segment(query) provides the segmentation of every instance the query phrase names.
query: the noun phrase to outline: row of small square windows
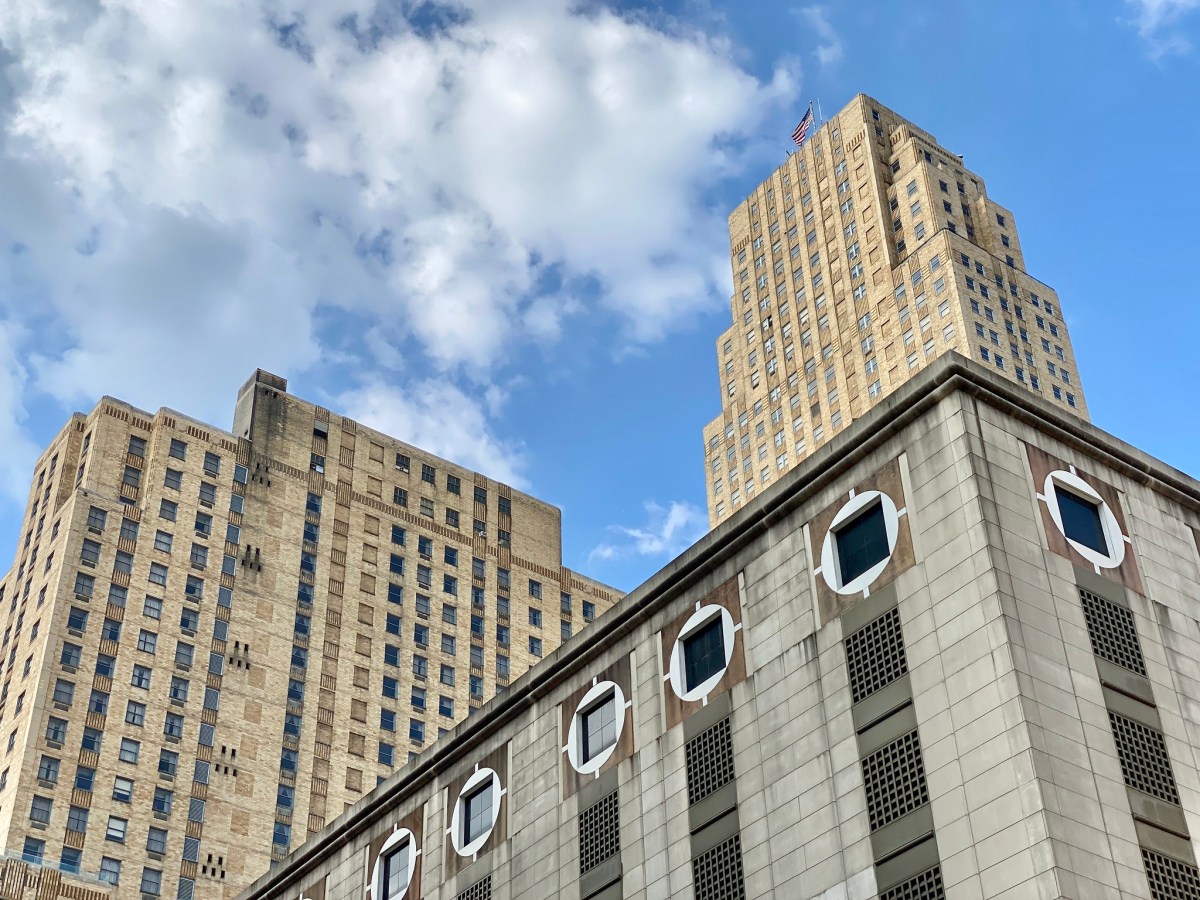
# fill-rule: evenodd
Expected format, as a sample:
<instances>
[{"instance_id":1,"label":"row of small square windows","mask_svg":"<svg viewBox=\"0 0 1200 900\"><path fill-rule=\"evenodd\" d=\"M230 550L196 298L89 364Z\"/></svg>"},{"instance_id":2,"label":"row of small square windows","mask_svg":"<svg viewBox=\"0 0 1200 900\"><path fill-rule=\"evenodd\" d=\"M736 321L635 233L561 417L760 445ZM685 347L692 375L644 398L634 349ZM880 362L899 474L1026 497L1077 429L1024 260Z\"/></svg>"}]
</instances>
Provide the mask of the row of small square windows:
<instances>
[{"instance_id":1,"label":"row of small square windows","mask_svg":"<svg viewBox=\"0 0 1200 900\"><path fill-rule=\"evenodd\" d=\"M1023 384L1027 383L1033 390L1041 390L1040 378L1035 374L1030 374L1026 383L1026 371L1020 366L1013 366L1014 374L1018 381ZM1005 370L1005 362L1003 356L998 352L991 352L987 347L979 346L980 358L985 362L993 362L999 370ZM1076 396L1070 392L1065 392L1057 385L1051 385L1052 396L1057 400L1064 401L1072 408L1077 406ZM1066 373L1064 369L1064 381Z\"/></svg>"},{"instance_id":2,"label":"row of small square windows","mask_svg":"<svg viewBox=\"0 0 1200 900\"><path fill-rule=\"evenodd\" d=\"M411 457L407 454L396 451L394 466L397 471L410 475L412 467ZM429 463L421 463L420 481L433 485L437 484L437 468ZM461 495L461 478L451 473L445 473L445 490L450 494ZM488 503L488 491L486 487L476 485L473 490L473 501L486 507ZM328 424L318 421L313 425L313 434L316 439L328 440ZM498 497L498 506L501 514L511 515L511 499L506 497ZM324 456L313 453L314 463L318 460L323 473ZM380 445L372 444L374 448L382 449Z\"/></svg>"},{"instance_id":3,"label":"row of small square windows","mask_svg":"<svg viewBox=\"0 0 1200 900\"><path fill-rule=\"evenodd\" d=\"M156 786L151 808L157 818L168 819L173 811L174 791ZM30 821L43 826L50 822L54 799L35 795L31 801ZM67 720L51 716L47 723L46 740L50 746L62 746L67 740L69 725ZM52 785L58 783L61 761L45 753L39 762L38 777L43 784ZM113 780L112 799L118 803L132 804L135 787L134 779L117 775ZM94 767L78 765L72 782L75 790L91 794L95 788L97 771ZM124 845L128 834L128 818L113 815L108 818L105 840ZM90 812L85 806L71 804L65 830L86 833ZM140 757L141 743L125 736L121 741L118 758L120 762L136 765ZM168 837L167 829L149 826L146 849L150 853L164 854ZM158 770L162 777L174 778L178 768L178 753L164 749L160 751ZM102 729L86 727L83 735L82 750L100 754L105 734ZM119 883L121 861L105 857L101 864L100 879L113 884ZM68 871L79 872L81 852L64 846L61 858L62 867ZM199 824L204 822L205 800L189 797L188 821ZM31 838L26 843L27 857L35 863L43 860L46 842ZM210 763L196 759L193 777L199 784L209 783ZM213 726L201 724L200 744L212 747ZM144 706L127 713L126 722L139 726L144 719ZM199 841L187 839L184 857L195 859ZM0 791L5 786L8 769L0 774ZM151 873L159 871L148 867Z\"/></svg>"},{"instance_id":4,"label":"row of small square windows","mask_svg":"<svg viewBox=\"0 0 1200 900\"><path fill-rule=\"evenodd\" d=\"M161 896L163 871L145 865L142 870L139 888L143 896ZM101 882L115 886L119 885L123 864L122 860L106 856L102 856L97 877ZM28 863L41 865L45 863L46 841L33 837L26 837L20 859ZM82 868L82 851L74 848L63 846L59 866L63 871L71 873L80 873Z\"/></svg>"},{"instance_id":5,"label":"row of small square windows","mask_svg":"<svg viewBox=\"0 0 1200 900\"><path fill-rule=\"evenodd\" d=\"M297 634L306 637L311 628L311 618L302 612L306 603L311 603L311 587L301 580L298 591ZM307 669L308 649L294 644L291 662L294 676ZM296 772L298 765L298 752L286 746L281 752L281 772ZM303 678L293 677L289 682L288 701L303 704L305 689ZM379 740L377 760L391 767L395 762L395 744ZM277 822L273 842L286 847L291 841L291 828L286 822ZM419 743L424 741L426 723L413 717L409 726L409 740ZM389 644L384 647L384 664L399 666L401 662L401 647ZM302 720L300 715L289 712L285 720L285 733L298 737ZM305 542L313 546L319 541L319 522L308 521L304 525ZM418 678L427 678L428 662L424 656L413 653L413 673ZM472 674L470 678L471 697L483 699L483 678ZM442 684L454 686L455 667L442 663L440 677ZM414 643L424 647L428 642L428 627L417 624L414 628ZM383 696L397 697L398 680L384 675ZM418 548L423 556L433 557L433 540L424 536L418 536ZM392 525L392 542L401 546L406 546L406 531L401 525ZM321 507L320 495L309 494L308 513L319 518ZM401 625L400 617L388 614L386 630L399 636ZM442 634L442 651L453 655L456 651L455 637ZM307 561L302 554L301 571L315 573L316 555L309 552ZM388 597L390 602L403 603L400 585L389 584ZM392 573L403 574L404 558L392 553L390 567ZM497 655L497 675L502 678L508 675L508 657ZM439 711L444 715L453 717L453 698L442 697ZM443 603L443 620L457 623L457 608ZM530 655L542 656L542 639L529 636ZM542 599L542 584L529 578L529 595L535 599ZM473 556L473 577L484 577L486 562ZM417 594L418 613L429 614L429 598ZM529 607L530 624L540 628L541 610ZM571 608L571 595L563 592L560 599L560 608L568 614ZM497 624L497 635L504 645L508 644L508 627ZM482 648L471 646L472 662L482 665ZM394 731L395 712L381 709L381 725L390 717ZM594 605L584 600L583 609L586 620L594 615ZM509 580L508 569L499 569L501 585L507 589ZM571 623L565 620L560 625L564 639L570 636ZM482 629L482 618L472 615L472 632ZM281 783L279 804L291 789L289 785ZM457 550L445 547L450 559L457 565ZM457 579L443 585L457 595ZM419 697L423 708L424 692L419 695L414 691L414 701ZM428 567L418 566L426 571L425 583L429 584ZM475 628L475 619L479 619L479 629Z\"/></svg>"}]
</instances>

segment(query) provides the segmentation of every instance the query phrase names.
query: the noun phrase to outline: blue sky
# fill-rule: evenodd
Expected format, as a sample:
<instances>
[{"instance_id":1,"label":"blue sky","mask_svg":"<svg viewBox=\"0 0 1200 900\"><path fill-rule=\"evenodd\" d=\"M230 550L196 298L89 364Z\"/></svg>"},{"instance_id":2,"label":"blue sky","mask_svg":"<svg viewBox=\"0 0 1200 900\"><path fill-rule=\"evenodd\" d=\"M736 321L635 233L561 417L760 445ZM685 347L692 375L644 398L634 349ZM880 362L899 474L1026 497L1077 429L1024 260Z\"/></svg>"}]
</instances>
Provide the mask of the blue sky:
<instances>
[{"instance_id":1,"label":"blue sky","mask_svg":"<svg viewBox=\"0 0 1200 900\"><path fill-rule=\"evenodd\" d=\"M153 410L166 404L227 428L237 387L256 365L287 376L295 392L532 492L564 509L564 563L626 589L637 585L706 529L700 427L719 411L713 341L729 321L725 213L782 160L795 122L811 98L830 113L863 90L929 130L984 177L994 199L1014 210L1031 274L1059 290L1095 423L1189 473L1200 473L1191 409L1200 319L1188 269L1200 199L1200 0L1098 0L788 4L767 0L643 4L522 0L436 4L399 0L221 0L192 5L45 0L0 8L0 441L0 547L13 548L33 458L74 409L89 409L104 392Z\"/></svg>"}]
</instances>

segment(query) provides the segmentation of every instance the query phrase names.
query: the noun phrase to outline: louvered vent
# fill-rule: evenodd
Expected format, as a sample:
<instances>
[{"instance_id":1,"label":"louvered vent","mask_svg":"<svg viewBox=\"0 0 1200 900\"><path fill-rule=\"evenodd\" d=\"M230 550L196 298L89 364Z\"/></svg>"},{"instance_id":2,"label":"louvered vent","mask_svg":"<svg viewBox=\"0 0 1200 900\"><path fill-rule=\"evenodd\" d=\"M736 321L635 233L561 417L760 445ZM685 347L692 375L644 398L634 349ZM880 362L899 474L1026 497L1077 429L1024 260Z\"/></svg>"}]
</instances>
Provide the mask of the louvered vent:
<instances>
[{"instance_id":1,"label":"louvered vent","mask_svg":"<svg viewBox=\"0 0 1200 900\"><path fill-rule=\"evenodd\" d=\"M1163 737L1158 731L1133 720L1109 711L1109 716L1112 726L1120 763L1126 784L1130 787L1144 792L1172 804L1179 805L1180 801L1175 781Z\"/></svg>"},{"instance_id":2,"label":"louvered vent","mask_svg":"<svg viewBox=\"0 0 1200 900\"><path fill-rule=\"evenodd\" d=\"M490 874L458 894L456 900L491 900L492 895L491 882L491 876Z\"/></svg>"},{"instance_id":3,"label":"louvered vent","mask_svg":"<svg viewBox=\"0 0 1200 900\"><path fill-rule=\"evenodd\" d=\"M898 611L894 608L845 638L845 644L853 702L857 703L908 672L905 649Z\"/></svg>"},{"instance_id":4,"label":"louvered vent","mask_svg":"<svg viewBox=\"0 0 1200 900\"><path fill-rule=\"evenodd\" d=\"M618 793L614 791L580 814L579 834L580 838L580 872L585 873L618 853L620 849L619 830L619 812Z\"/></svg>"},{"instance_id":5,"label":"louvered vent","mask_svg":"<svg viewBox=\"0 0 1200 900\"><path fill-rule=\"evenodd\" d=\"M878 900L944 900L945 894L939 866L934 866L881 893Z\"/></svg>"},{"instance_id":6,"label":"louvered vent","mask_svg":"<svg viewBox=\"0 0 1200 900\"><path fill-rule=\"evenodd\" d=\"M1145 677L1147 673L1137 634L1132 612L1126 608L1105 599L1084 589L1080 589L1080 598L1091 643L1096 656Z\"/></svg>"},{"instance_id":7,"label":"louvered vent","mask_svg":"<svg viewBox=\"0 0 1200 900\"><path fill-rule=\"evenodd\" d=\"M695 900L746 900L739 835L736 834L692 860Z\"/></svg>"},{"instance_id":8,"label":"louvered vent","mask_svg":"<svg viewBox=\"0 0 1200 900\"><path fill-rule=\"evenodd\" d=\"M694 804L713 793L734 779L734 768L730 721L726 717L688 742L685 748L689 803Z\"/></svg>"},{"instance_id":9,"label":"louvered vent","mask_svg":"<svg viewBox=\"0 0 1200 900\"><path fill-rule=\"evenodd\" d=\"M864 759L862 763L867 796L870 827L873 832L928 802L929 798L918 733L914 730L882 747Z\"/></svg>"},{"instance_id":10,"label":"louvered vent","mask_svg":"<svg viewBox=\"0 0 1200 900\"><path fill-rule=\"evenodd\" d=\"M1151 893L1152 900L1194 900L1200 896L1200 872L1195 866L1143 848L1142 854Z\"/></svg>"}]
</instances>

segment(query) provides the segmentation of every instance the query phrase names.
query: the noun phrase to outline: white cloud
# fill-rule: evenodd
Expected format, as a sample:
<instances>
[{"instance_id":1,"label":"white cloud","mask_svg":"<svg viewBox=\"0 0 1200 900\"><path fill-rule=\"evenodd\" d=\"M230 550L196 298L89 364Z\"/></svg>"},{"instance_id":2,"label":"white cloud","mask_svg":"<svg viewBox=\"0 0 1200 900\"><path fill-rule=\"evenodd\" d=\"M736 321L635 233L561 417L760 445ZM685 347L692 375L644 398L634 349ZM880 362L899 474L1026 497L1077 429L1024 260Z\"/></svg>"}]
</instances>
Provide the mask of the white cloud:
<instances>
[{"instance_id":1,"label":"white cloud","mask_svg":"<svg viewBox=\"0 0 1200 900\"><path fill-rule=\"evenodd\" d=\"M26 414L22 404L22 395L27 379L27 372L17 358L15 348L19 341L17 327L8 322L0 321L0 441L6 450L0 458L0 499L23 501L28 496L30 472L40 451L22 430Z\"/></svg>"},{"instance_id":2,"label":"white cloud","mask_svg":"<svg viewBox=\"0 0 1200 900\"><path fill-rule=\"evenodd\" d=\"M404 0L224 0L187 4L119 0L0 4L0 316L13 323L7 383L17 420L35 390L69 405L86 405L103 391L153 409L164 402L218 422L228 415L231 390L257 365L291 376L319 362L336 365L343 383L380 364L404 378L452 378L460 393L485 385L530 342L553 343L574 319L618 324L629 341L653 341L701 310L719 308L728 292L723 213L706 202L704 191L742 165L773 105L790 103L798 84L786 65L764 81L744 71L726 42L673 22L642 19L570 0L472 0L441 6Z\"/></svg>"},{"instance_id":3,"label":"white cloud","mask_svg":"<svg viewBox=\"0 0 1200 900\"><path fill-rule=\"evenodd\" d=\"M830 21L827 8L821 4L800 8L798 12L814 33L818 43L813 52L822 68L831 66L839 62L843 55L843 46L840 37Z\"/></svg>"},{"instance_id":4,"label":"white cloud","mask_svg":"<svg viewBox=\"0 0 1200 900\"><path fill-rule=\"evenodd\" d=\"M1132 23L1148 46L1152 57L1157 58L1167 55L1185 53L1191 51L1191 41L1176 28L1188 14L1200 7L1200 0L1126 0L1126 5L1132 9L1134 16Z\"/></svg>"},{"instance_id":5,"label":"white cloud","mask_svg":"<svg viewBox=\"0 0 1200 900\"><path fill-rule=\"evenodd\" d=\"M609 530L616 537L595 547L589 555L589 561L608 561L636 556L673 558L693 544L708 531L708 519L706 513L694 505L686 502L672 501L665 508L653 500L644 504L647 519L644 525L637 527L618 525L610 526Z\"/></svg>"},{"instance_id":6,"label":"white cloud","mask_svg":"<svg viewBox=\"0 0 1200 900\"><path fill-rule=\"evenodd\" d=\"M492 415L498 413L495 397L473 398L444 380L421 381L402 388L373 379L336 397L337 409L357 421L516 488L524 489L529 486L524 474L525 454L523 446L497 438L488 424L488 406Z\"/></svg>"}]
</instances>

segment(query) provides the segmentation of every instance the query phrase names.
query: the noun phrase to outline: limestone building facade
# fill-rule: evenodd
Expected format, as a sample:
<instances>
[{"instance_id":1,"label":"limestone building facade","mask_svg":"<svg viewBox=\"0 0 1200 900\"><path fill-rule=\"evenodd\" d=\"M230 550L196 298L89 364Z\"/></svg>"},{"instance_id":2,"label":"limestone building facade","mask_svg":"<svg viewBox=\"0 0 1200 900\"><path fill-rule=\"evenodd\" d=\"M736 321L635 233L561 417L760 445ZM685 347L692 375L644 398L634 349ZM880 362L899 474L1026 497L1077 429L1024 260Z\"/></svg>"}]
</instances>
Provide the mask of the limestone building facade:
<instances>
[{"instance_id":1,"label":"limestone building facade","mask_svg":"<svg viewBox=\"0 0 1200 900\"><path fill-rule=\"evenodd\" d=\"M1195 837L1200 833L1200 547L1200 484L977 362L950 353L933 361L580 634L255 882L243 900L614 900L618 898L921 900L1186 900L1200 896Z\"/></svg>"},{"instance_id":2,"label":"limestone building facade","mask_svg":"<svg viewBox=\"0 0 1200 900\"><path fill-rule=\"evenodd\" d=\"M722 412L703 429L709 519L714 526L943 353L952 350L978 360L1043 398L1086 419L1087 409L1072 346L1056 292L1027 272L1013 212L989 198L983 179L931 135L862 93L822 125L729 215L733 324L716 341Z\"/></svg>"},{"instance_id":3,"label":"limestone building facade","mask_svg":"<svg viewBox=\"0 0 1200 900\"><path fill-rule=\"evenodd\" d=\"M75 414L38 460L14 565L1 582L0 730L5 748L0 774L0 840L8 855L0 892L23 884L39 898L116 896L228 898L327 823L612 604L616 592L562 566L560 511L547 503L287 393L284 379L259 370L239 393L230 433L164 408L153 415L106 396L89 414Z\"/></svg>"}]
</instances>

